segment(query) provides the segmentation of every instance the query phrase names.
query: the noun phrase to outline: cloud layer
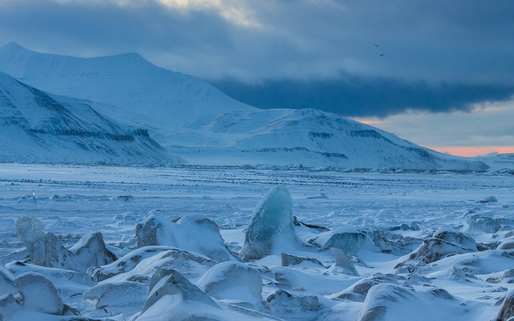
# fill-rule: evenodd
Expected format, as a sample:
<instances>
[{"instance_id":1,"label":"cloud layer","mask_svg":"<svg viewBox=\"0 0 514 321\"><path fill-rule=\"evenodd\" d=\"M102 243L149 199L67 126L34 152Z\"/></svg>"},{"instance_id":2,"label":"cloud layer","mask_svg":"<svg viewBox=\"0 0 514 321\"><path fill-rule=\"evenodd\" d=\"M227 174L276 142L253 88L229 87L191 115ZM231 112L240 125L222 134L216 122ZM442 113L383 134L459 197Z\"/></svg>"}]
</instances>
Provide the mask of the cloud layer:
<instances>
[{"instance_id":1,"label":"cloud layer","mask_svg":"<svg viewBox=\"0 0 514 321\"><path fill-rule=\"evenodd\" d=\"M514 49L512 45L514 1L500 0L493 3L476 0L423 0L419 1L401 0L262 0L258 1L244 0L0 0L0 45L14 41L33 50L81 56L90 56L137 52L156 64L173 70L191 74L210 80L236 98L261 107L314 107L347 115L383 117L410 109L437 111L469 110L472 104L492 100L503 100L514 94Z\"/></svg>"}]
</instances>

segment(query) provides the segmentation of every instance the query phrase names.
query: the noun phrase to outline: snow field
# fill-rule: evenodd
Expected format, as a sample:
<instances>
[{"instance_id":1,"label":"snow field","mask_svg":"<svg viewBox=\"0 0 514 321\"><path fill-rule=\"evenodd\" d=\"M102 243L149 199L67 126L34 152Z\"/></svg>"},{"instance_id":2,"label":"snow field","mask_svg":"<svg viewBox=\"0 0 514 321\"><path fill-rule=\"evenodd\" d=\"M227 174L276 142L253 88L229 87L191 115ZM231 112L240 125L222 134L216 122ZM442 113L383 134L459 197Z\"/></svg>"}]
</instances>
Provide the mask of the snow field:
<instances>
[{"instance_id":1,"label":"snow field","mask_svg":"<svg viewBox=\"0 0 514 321\"><path fill-rule=\"evenodd\" d=\"M514 286L514 210L514 181L511 174L441 174L312 172L299 170L244 170L240 169L103 167L0 164L0 314L12 320L63 320L77 318L78 311L85 318L109 320L176 320L201 317L214 320L269 319L298 320L478 320L507 320L512 309L501 305ZM243 248L252 248L253 257L239 260ZM263 230L269 243L259 239Z\"/></svg>"}]
</instances>

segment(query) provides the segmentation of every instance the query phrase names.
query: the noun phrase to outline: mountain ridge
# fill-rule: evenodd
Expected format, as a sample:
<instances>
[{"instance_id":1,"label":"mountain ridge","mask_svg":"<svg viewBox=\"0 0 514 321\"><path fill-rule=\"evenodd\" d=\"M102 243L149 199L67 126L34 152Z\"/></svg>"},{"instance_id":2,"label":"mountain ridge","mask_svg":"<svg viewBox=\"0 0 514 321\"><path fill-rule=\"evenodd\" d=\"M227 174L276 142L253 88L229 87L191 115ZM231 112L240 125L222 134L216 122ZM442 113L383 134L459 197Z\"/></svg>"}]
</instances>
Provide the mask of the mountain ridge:
<instances>
[{"instance_id":1,"label":"mountain ridge","mask_svg":"<svg viewBox=\"0 0 514 321\"><path fill-rule=\"evenodd\" d=\"M0 135L2 139L0 146L2 150L0 161L9 162L42 162L77 163L82 164L98 163L124 165L137 164L171 164L184 163L179 158L170 156L161 146L151 139L144 129L131 128L115 122L98 113L89 103L69 98L56 99L37 89L27 85L0 71Z\"/></svg>"},{"instance_id":2,"label":"mountain ridge","mask_svg":"<svg viewBox=\"0 0 514 321\"><path fill-rule=\"evenodd\" d=\"M484 170L488 167L484 163L439 153L404 140L384 131L340 116L315 109L279 109L263 110L235 101L201 79L157 67L137 54L131 54L91 58L80 58L38 53L13 44L0 48L0 69L29 84L50 93L51 98L63 95L99 102L98 112L128 126L148 129L151 137L172 154L185 159L189 164L202 165L278 165L301 164L310 167L332 166L337 167L372 168L389 167L413 169L464 170Z\"/></svg>"}]
</instances>

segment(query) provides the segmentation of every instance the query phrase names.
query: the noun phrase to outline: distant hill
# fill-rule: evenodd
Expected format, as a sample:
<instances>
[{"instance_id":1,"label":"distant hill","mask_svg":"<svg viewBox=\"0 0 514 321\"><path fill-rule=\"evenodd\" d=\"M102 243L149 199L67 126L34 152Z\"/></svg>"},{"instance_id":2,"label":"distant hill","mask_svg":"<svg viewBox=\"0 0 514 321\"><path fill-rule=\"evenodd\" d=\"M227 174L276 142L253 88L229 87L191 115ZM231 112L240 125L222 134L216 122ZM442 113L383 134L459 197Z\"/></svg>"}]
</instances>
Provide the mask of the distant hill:
<instances>
[{"instance_id":1,"label":"distant hill","mask_svg":"<svg viewBox=\"0 0 514 321\"><path fill-rule=\"evenodd\" d=\"M484 170L488 167L484 163L442 154L401 139L394 135L360 123L314 109L297 110L287 109L263 110L246 105L232 99L201 79L157 67L136 54L126 54L107 57L83 58L37 53L12 43L0 48L0 70L5 72L30 85L51 93L99 102L96 108L98 112L128 126L148 129L151 137L170 152L181 157L191 164L208 165L277 165L300 164L310 167L378 168L385 167L413 169L465 170Z\"/></svg>"},{"instance_id":2,"label":"distant hill","mask_svg":"<svg viewBox=\"0 0 514 321\"><path fill-rule=\"evenodd\" d=\"M127 165L136 164L172 164L183 163L181 159L171 156L157 143L150 138L146 130L131 128L117 123L103 116L94 109L89 102L63 97L52 97L37 89L22 83L7 74L0 72L0 161L7 162L48 162L90 164L100 163L105 164Z\"/></svg>"}]
</instances>

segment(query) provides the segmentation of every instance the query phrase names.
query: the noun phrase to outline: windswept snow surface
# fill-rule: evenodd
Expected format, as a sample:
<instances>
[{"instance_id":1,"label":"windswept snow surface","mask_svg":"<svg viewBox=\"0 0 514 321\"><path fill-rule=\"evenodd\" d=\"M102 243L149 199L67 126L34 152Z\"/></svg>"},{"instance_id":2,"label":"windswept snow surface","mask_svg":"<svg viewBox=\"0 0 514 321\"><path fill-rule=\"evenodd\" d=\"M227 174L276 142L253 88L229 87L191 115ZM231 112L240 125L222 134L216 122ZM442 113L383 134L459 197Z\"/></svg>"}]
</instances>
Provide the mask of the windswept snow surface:
<instances>
[{"instance_id":1,"label":"windswept snow surface","mask_svg":"<svg viewBox=\"0 0 514 321\"><path fill-rule=\"evenodd\" d=\"M0 164L0 283L8 287L0 295L0 314L12 320L64 320L76 318L77 310L84 317L103 320L175 320L204 317L216 320L405 320L478 321L510 318L513 310L509 292L514 290L514 182L512 174L504 172L457 174L448 173L336 172L297 170L255 170L227 168L155 168ZM224 242L236 258L243 247L246 229L263 197L279 184L291 195L296 235L303 242L332 233L365 233L374 244L375 248L357 248L345 254L344 260L330 249L322 250L323 244L283 248L284 257L278 249L258 260L220 262L203 255L179 232L168 236L181 238L172 246L188 247L181 249L165 246L137 247L136 225L144 220L148 213L158 211L162 219L178 225L178 217L207 218L218 224ZM25 246L16 235L16 220L28 214L41 221L45 233L52 233L68 251L76 251L95 232L101 232L107 248L118 259L101 267L92 267L85 273L65 267L49 267L32 264ZM25 241L37 236L37 226L20 234ZM41 281L32 285L21 282L28 275ZM51 294L37 301L38 287ZM494 195L496 202L479 202Z\"/></svg>"}]
</instances>

